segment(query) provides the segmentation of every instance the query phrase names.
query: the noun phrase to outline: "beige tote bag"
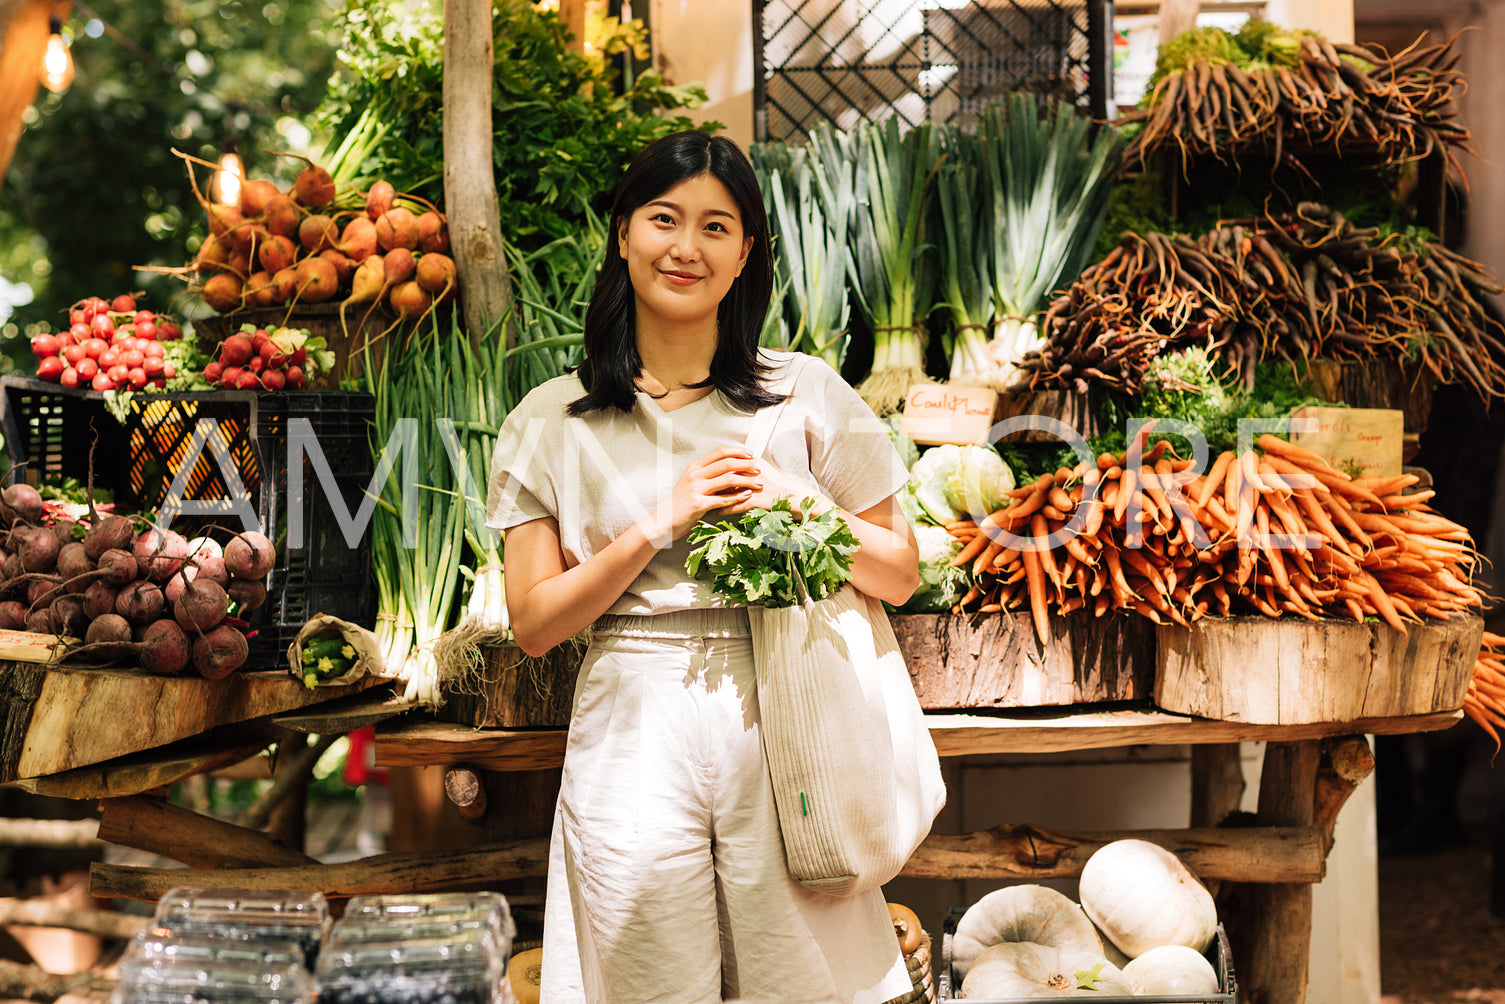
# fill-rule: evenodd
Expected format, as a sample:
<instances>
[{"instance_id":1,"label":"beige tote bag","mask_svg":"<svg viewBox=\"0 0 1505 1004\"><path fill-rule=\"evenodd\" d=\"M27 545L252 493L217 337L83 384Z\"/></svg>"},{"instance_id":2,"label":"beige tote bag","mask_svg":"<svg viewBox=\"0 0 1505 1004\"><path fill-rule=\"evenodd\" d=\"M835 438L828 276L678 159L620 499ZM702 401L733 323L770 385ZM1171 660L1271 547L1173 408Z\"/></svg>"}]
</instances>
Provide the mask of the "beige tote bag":
<instances>
[{"instance_id":1,"label":"beige tote bag","mask_svg":"<svg viewBox=\"0 0 1505 1004\"><path fill-rule=\"evenodd\" d=\"M925 837L946 799L939 761L903 657L882 603L848 585L829 597L783 608L749 607L764 746L790 874L805 886L831 895L848 896L879 886L894 878ZM765 451L782 405L762 409L748 439L748 451L758 457ZM791 365L774 387L788 394L793 390L795 367Z\"/></svg>"}]
</instances>

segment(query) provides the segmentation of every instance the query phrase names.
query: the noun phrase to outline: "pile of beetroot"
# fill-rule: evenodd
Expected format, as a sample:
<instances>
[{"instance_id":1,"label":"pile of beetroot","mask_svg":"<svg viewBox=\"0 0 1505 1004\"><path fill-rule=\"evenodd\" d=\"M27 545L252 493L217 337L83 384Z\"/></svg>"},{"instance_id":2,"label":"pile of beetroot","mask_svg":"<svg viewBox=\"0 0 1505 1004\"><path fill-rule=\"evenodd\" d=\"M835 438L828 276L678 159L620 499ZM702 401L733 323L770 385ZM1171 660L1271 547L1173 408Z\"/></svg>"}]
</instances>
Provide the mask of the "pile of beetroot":
<instances>
[{"instance_id":1,"label":"pile of beetroot","mask_svg":"<svg viewBox=\"0 0 1505 1004\"><path fill-rule=\"evenodd\" d=\"M207 536L190 541L174 531L156 528L143 518L105 513L82 521L42 519L46 508L38 491L19 483L0 491L0 496L0 581L0 629L23 630L67 638L64 659L102 664L132 656L144 670L165 676L192 670L209 679L219 679L242 667L248 658L247 623L238 616L262 605L266 599L265 578L275 563L275 551L265 535L249 531L234 535L222 547Z\"/></svg>"}]
</instances>

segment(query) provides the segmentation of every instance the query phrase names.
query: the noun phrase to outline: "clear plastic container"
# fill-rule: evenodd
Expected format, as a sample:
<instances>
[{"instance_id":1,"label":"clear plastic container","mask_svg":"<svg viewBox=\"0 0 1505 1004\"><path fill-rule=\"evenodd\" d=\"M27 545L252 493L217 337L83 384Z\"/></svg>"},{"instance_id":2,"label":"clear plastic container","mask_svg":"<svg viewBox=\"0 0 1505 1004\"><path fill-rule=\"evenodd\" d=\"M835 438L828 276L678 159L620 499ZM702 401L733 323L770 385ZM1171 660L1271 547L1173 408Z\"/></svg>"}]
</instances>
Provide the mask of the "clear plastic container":
<instances>
[{"instance_id":1,"label":"clear plastic container","mask_svg":"<svg viewBox=\"0 0 1505 1004\"><path fill-rule=\"evenodd\" d=\"M280 970L292 965L308 969L302 948L285 940L259 941L239 938L231 939L192 933L178 934L163 928L151 928L139 933L131 940L121 958L122 968L165 960L189 961L207 968L220 963L256 966Z\"/></svg>"},{"instance_id":2,"label":"clear plastic container","mask_svg":"<svg viewBox=\"0 0 1505 1004\"><path fill-rule=\"evenodd\" d=\"M313 999L311 978L306 968L296 964L280 967L223 961L205 966L200 960L176 958L158 958L150 960L139 959L130 964L122 963L119 981L110 998L111 1004L309 1004Z\"/></svg>"},{"instance_id":3,"label":"clear plastic container","mask_svg":"<svg viewBox=\"0 0 1505 1004\"><path fill-rule=\"evenodd\" d=\"M315 976L319 1004L495 1004L502 1000L505 957L488 925L460 929L453 937L415 941L403 940L394 924L394 938L330 944L319 958Z\"/></svg>"},{"instance_id":4,"label":"clear plastic container","mask_svg":"<svg viewBox=\"0 0 1505 1004\"><path fill-rule=\"evenodd\" d=\"M515 928L506 899L496 891L396 895L361 895L350 898L341 922L383 923L388 922L409 922L421 919L457 919L478 916L495 916L499 934L509 940L515 937Z\"/></svg>"},{"instance_id":5,"label":"clear plastic container","mask_svg":"<svg viewBox=\"0 0 1505 1004\"><path fill-rule=\"evenodd\" d=\"M301 951L306 968L312 969L330 922L328 903L318 891L278 891L176 887L159 899L152 925L179 935L192 935L250 942L294 944Z\"/></svg>"}]
</instances>

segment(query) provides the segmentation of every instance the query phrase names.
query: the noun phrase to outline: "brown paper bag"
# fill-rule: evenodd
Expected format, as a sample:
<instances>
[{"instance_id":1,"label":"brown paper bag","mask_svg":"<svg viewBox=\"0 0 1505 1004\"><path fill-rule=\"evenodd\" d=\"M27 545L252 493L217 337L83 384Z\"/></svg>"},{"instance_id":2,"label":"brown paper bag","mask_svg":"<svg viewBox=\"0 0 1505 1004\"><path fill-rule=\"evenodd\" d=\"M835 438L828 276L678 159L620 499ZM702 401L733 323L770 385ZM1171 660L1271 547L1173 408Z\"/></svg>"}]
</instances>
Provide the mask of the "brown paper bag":
<instances>
[{"instance_id":1,"label":"brown paper bag","mask_svg":"<svg viewBox=\"0 0 1505 1004\"><path fill-rule=\"evenodd\" d=\"M351 668L339 677L317 681L316 686L348 684L369 675L381 675L384 667L379 644L373 632L362 626L328 615L316 614L307 621L288 648L287 655L292 675L300 680L304 679L301 661L301 649L308 640L317 635L339 634L355 650L355 658Z\"/></svg>"}]
</instances>

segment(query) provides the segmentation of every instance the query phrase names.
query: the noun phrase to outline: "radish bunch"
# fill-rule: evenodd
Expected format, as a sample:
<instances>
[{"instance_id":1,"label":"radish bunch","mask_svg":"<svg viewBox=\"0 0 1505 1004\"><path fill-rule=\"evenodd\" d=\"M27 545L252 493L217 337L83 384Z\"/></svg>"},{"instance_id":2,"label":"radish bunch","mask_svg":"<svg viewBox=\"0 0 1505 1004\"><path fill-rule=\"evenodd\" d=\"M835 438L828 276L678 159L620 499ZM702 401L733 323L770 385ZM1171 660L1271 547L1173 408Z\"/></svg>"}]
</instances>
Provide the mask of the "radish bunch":
<instances>
[{"instance_id":1,"label":"radish bunch","mask_svg":"<svg viewBox=\"0 0 1505 1004\"><path fill-rule=\"evenodd\" d=\"M271 543L255 531L237 534L223 547L206 536L190 542L178 533L144 525L146 520L107 513L88 523L65 520L43 523L41 497L30 485L12 485L0 497L0 629L26 630L74 640L66 658L103 662L134 656L145 671L166 676L191 671L216 680L242 667L250 652L241 615L262 605L266 599L265 578L276 560Z\"/></svg>"},{"instance_id":2,"label":"radish bunch","mask_svg":"<svg viewBox=\"0 0 1505 1004\"><path fill-rule=\"evenodd\" d=\"M69 313L69 328L56 334L44 333L32 337L31 348L37 359L37 377L70 388L83 388L98 391L160 389L177 374L174 364L165 357L163 342L182 338L182 329L177 323L137 307L135 298L123 293L110 301L91 296L75 303Z\"/></svg>"},{"instance_id":3,"label":"radish bunch","mask_svg":"<svg viewBox=\"0 0 1505 1004\"><path fill-rule=\"evenodd\" d=\"M270 330L245 324L240 331L224 339L216 348L214 358L204 367L203 376L210 384L228 389L277 391L302 389L318 373L333 366L333 354L327 350L325 340L304 330L284 327Z\"/></svg>"},{"instance_id":4,"label":"radish bunch","mask_svg":"<svg viewBox=\"0 0 1505 1004\"><path fill-rule=\"evenodd\" d=\"M418 197L399 195L390 183L378 180L367 192L342 195L326 170L310 161L286 192L264 178L244 181L237 206L228 206L199 198L208 216L210 234L185 272L195 277L201 297L213 311L225 314L244 308L266 308L335 301L368 305L386 302L401 319L420 317L434 304L455 296L456 274L445 216ZM179 153L189 164L190 179L194 178L192 164L214 166Z\"/></svg>"}]
</instances>

